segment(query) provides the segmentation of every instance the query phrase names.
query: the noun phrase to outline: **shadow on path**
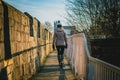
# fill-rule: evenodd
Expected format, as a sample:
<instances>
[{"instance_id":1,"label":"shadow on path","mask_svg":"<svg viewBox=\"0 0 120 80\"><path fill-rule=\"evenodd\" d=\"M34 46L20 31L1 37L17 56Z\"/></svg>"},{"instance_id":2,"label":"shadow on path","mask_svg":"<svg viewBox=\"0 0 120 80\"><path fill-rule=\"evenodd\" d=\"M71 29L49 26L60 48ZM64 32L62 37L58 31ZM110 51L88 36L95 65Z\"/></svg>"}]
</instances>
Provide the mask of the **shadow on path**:
<instances>
[{"instance_id":1,"label":"shadow on path","mask_svg":"<svg viewBox=\"0 0 120 80\"><path fill-rule=\"evenodd\" d=\"M57 54L58 53L54 52L50 54L47 58L45 63L43 67L38 74L36 74L32 80L76 80L74 74L73 74L69 65L66 59L64 61L64 65L63 69L60 68L58 64L57 58Z\"/></svg>"}]
</instances>

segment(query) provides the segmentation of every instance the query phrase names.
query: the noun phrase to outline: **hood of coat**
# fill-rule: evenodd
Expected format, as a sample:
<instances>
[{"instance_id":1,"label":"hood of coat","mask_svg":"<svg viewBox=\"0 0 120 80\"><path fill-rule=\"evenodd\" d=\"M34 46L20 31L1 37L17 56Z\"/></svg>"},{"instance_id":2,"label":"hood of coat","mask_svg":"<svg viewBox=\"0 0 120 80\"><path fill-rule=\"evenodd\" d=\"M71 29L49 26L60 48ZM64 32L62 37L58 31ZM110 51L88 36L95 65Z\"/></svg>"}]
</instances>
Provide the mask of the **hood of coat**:
<instances>
[{"instance_id":1,"label":"hood of coat","mask_svg":"<svg viewBox=\"0 0 120 80\"><path fill-rule=\"evenodd\" d=\"M65 30L61 28L58 28L54 31L58 32L62 32L66 33L66 31Z\"/></svg>"},{"instance_id":2,"label":"hood of coat","mask_svg":"<svg viewBox=\"0 0 120 80\"><path fill-rule=\"evenodd\" d=\"M57 28L56 31L59 32L64 31L60 28Z\"/></svg>"}]
</instances>

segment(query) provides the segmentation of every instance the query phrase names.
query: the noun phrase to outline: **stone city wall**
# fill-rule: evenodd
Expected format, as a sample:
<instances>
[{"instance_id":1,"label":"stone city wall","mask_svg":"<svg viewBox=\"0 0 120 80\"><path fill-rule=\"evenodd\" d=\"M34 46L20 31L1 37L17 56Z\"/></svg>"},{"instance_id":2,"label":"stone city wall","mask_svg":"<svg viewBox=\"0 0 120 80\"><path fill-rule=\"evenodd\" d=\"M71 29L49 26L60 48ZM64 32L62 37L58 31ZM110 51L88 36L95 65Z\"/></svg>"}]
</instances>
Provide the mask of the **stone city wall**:
<instances>
[{"instance_id":1,"label":"stone city wall","mask_svg":"<svg viewBox=\"0 0 120 80\"><path fill-rule=\"evenodd\" d=\"M35 18L31 16L31 15L27 13L23 13L18 10L10 5L0 0L0 80L27 80L31 78L36 72L40 70L40 66L42 66L46 56L52 51L51 45L52 39L52 33L51 33L47 30L43 28L41 23Z\"/></svg>"}]
</instances>

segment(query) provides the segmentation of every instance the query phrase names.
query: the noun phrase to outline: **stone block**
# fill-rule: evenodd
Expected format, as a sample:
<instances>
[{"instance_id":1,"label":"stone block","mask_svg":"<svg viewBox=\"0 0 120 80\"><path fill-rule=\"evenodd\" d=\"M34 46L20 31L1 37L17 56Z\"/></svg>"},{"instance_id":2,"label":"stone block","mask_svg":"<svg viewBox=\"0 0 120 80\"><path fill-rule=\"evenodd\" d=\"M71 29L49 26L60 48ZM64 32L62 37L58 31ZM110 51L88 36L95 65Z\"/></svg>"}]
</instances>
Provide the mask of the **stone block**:
<instances>
[{"instance_id":1,"label":"stone block","mask_svg":"<svg viewBox=\"0 0 120 80\"><path fill-rule=\"evenodd\" d=\"M4 16L3 18L0 14L0 29L3 29L4 27Z\"/></svg>"},{"instance_id":2,"label":"stone block","mask_svg":"<svg viewBox=\"0 0 120 80\"><path fill-rule=\"evenodd\" d=\"M34 56L35 55L37 55L37 49L33 49Z\"/></svg>"},{"instance_id":3,"label":"stone block","mask_svg":"<svg viewBox=\"0 0 120 80\"><path fill-rule=\"evenodd\" d=\"M34 55L33 50L30 51L31 61L34 60Z\"/></svg>"},{"instance_id":4,"label":"stone block","mask_svg":"<svg viewBox=\"0 0 120 80\"><path fill-rule=\"evenodd\" d=\"M26 38L25 36L26 40L26 42L30 42L29 41L29 34L26 34ZM28 43L28 44L29 44L30 43Z\"/></svg>"},{"instance_id":5,"label":"stone block","mask_svg":"<svg viewBox=\"0 0 120 80\"><path fill-rule=\"evenodd\" d=\"M13 56L13 61L14 65L13 63L14 67L16 67L20 66L20 57L18 56L14 57Z\"/></svg>"},{"instance_id":6,"label":"stone block","mask_svg":"<svg viewBox=\"0 0 120 80\"><path fill-rule=\"evenodd\" d=\"M23 50L27 49L26 48L25 45L26 47L25 42L23 42L22 45Z\"/></svg>"},{"instance_id":7,"label":"stone block","mask_svg":"<svg viewBox=\"0 0 120 80\"><path fill-rule=\"evenodd\" d=\"M31 74L35 73L33 71L33 66L31 62L29 63L30 69L30 74Z\"/></svg>"},{"instance_id":8,"label":"stone block","mask_svg":"<svg viewBox=\"0 0 120 80\"><path fill-rule=\"evenodd\" d=\"M12 73L10 74L8 74L8 80L13 80L13 79L12 75L13 77Z\"/></svg>"},{"instance_id":9,"label":"stone block","mask_svg":"<svg viewBox=\"0 0 120 80\"><path fill-rule=\"evenodd\" d=\"M0 0L0 15L3 15L4 9L3 11L3 6Z\"/></svg>"},{"instance_id":10,"label":"stone block","mask_svg":"<svg viewBox=\"0 0 120 80\"><path fill-rule=\"evenodd\" d=\"M23 80L30 80L30 79L32 75L24 75L23 78Z\"/></svg>"},{"instance_id":11,"label":"stone block","mask_svg":"<svg viewBox=\"0 0 120 80\"><path fill-rule=\"evenodd\" d=\"M30 63L31 59L30 51L28 51L27 54L27 63Z\"/></svg>"},{"instance_id":12,"label":"stone block","mask_svg":"<svg viewBox=\"0 0 120 80\"><path fill-rule=\"evenodd\" d=\"M25 31L25 27L22 23L21 25L21 32L23 33Z\"/></svg>"},{"instance_id":13,"label":"stone block","mask_svg":"<svg viewBox=\"0 0 120 80\"><path fill-rule=\"evenodd\" d=\"M22 65L26 63L26 57L27 59L26 54L21 54L20 57L20 65Z\"/></svg>"},{"instance_id":14,"label":"stone block","mask_svg":"<svg viewBox=\"0 0 120 80\"><path fill-rule=\"evenodd\" d=\"M21 32L21 26L22 26L20 22L17 22L17 31Z\"/></svg>"},{"instance_id":15,"label":"stone block","mask_svg":"<svg viewBox=\"0 0 120 80\"><path fill-rule=\"evenodd\" d=\"M22 13L19 11L17 11L16 17L17 15L17 19L16 19L18 23L21 23L22 20L21 15Z\"/></svg>"},{"instance_id":16,"label":"stone block","mask_svg":"<svg viewBox=\"0 0 120 80\"><path fill-rule=\"evenodd\" d=\"M19 28L18 23L19 22L14 21L14 27L16 31L19 31L20 26Z\"/></svg>"},{"instance_id":17,"label":"stone block","mask_svg":"<svg viewBox=\"0 0 120 80\"><path fill-rule=\"evenodd\" d=\"M20 67L15 67L17 68L14 68L13 72L13 76L14 80L21 80L21 75L20 77L21 70L20 72Z\"/></svg>"},{"instance_id":18,"label":"stone block","mask_svg":"<svg viewBox=\"0 0 120 80\"><path fill-rule=\"evenodd\" d=\"M29 34L30 29L29 28L27 25L25 28L25 33Z\"/></svg>"},{"instance_id":19,"label":"stone block","mask_svg":"<svg viewBox=\"0 0 120 80\"><path fill-rule=\"evenodd\" d=\"M13 68L12 64L11 64L7 66L7 73L8 75L12 73L13 72Z\"/></svg>"},{"instance_id":20,"label":"stone block","mask_svg":"<svg viewBox=\"0 0 120 80\"><path fill-rule=\"evenodd\" d=\"M16 33L16 39L19 43L21 40L21 34L18 30Z\"/></svg>"},{"instance_id":21,"label":"stone block","mask_svg":"<svg viewBox=\"0 0 120 80\"><path fill-rule=\"evenodd\" d=\"M21 24L20 23L15 21L15 30L17 31L21 31Z\"/></svg>"},{"instance_id":22,"label":"stone block","mask_svg":"<svg viewBox=\"0 0 120 80\"><path fill-rule=\"evenodd\" d=\"M0 43L0 60L4 59L5 54L4 56L5 53L4 50L4 43Z\"/></svg>"},{"instance_id":23,"label":"stone block","mask_svg":"<svg viewBox=\"0 0 120 80\"><path fill-rule=\"evenodd\" d=\"M14 15L13 17L14 13L13 15L14 8L13 8L10 6L8 6L8 17L12 19L14 19Z\"/></svg>"},{"instance_id":24,"label":"stone block","mask_svg":"<svg viewBox=\"0 0 120 80\"><path fill-rule=\"evenodd\" d=\"M34 17L33 19L33 24L36 28L38 26L38 22Z\"/></svg>"},{"instance_id":25,"label":"stone block","mask_svg":"<svg viewBox=\"0 0 120 80\"><path fill-rule=\"evenodd\" d=\"M15 22L13 18L9 18L9 27L15 27Z\"/></svg>"},{"instance_id":26,"label":"stone block","mask_svg":"<svg viewBox=\"0 0 120 80\"><path fill-rule=\"evenodd\" d=\"M22 24L25 25L30 25L28 24L29 18L27 16L23 15L22 16Z\"/></svg>"},{"instance_id":27,"label":"stone block","mask_svg":"<svg viewBox=\"0 0 120 80\"><path fill-rule=\"evenodd\" d=\"M22 41L20 44L21 48L20 46L22 52L24 49L24 45Z\"/></svg>"},{"instance_id":28,"label":"stone block","mask_svg":"<svg viewBox=\"0 0 120 80\"><path fill-rule=\"evenodd\" d=\"M20 36L21 39L20 42L23 43L23 37L24 39L23 34L21 31L20 33L21 38Z\"/></svg>"},{"instance_id":29,"label":"stone block","mask_svg":"<svg viewBox=\"0 0 120 80\"><path fill-rule=\"evenodd\" d=\"M25 15L22 15L21 18L22 18L21 22L22 20L22 25L25 25L24 20L25 22Z\"/></svg>"},{"instance_id":30,"label":"stone block","mask_svg":"<svg viewBox=\"0 0 120 80\"><path fill-rule=\"evenodd\" d=\"M4 63L4 67L9 66L7 65L12 65L13 63L13 59L8 59L10 60L5 60Z\"/></svg>"},{"instance_id":31,"label":"stone block","mask_svg":"<svg viewBox=\"0 0 120 80\"><path fill-rule=\"evenodd\" d=\"M4 42L4 33L3 29L0 29L0 42Z\"/></svg>"},{"instance_id":32,"label":"stone block","mask_svg":"<svg viewBox=\"0 0 120 80\"><path fill-rule=\"evenodd\" d=\"M19 75L22 77L24 72L23 69L23 64L20 64L20 71L21 71Z\"/></svg>"},{"instance_id":33,"label":"stone block","mask_svg":"<svg viewBox=\"0 0 120 80\"><path fill-rule=\"evenodd\" d=\"M18 13L16 9L13 9L13 13L15 21L18 22Z\"/></svg>"},{"instance_id":34,"label":"stone block","mask_svg":"<svg viewBox=\"0 0 120 80\"><path fill-rule=\"evenodd\" d=\"M24 49L22 44L24 43L20 42L19 45L20 47L20 51L23 51Z\"/></svg>"},{"instance_id":35,"label":"stone block","mask_svg":"<svg viewBox=\"0 0 120 80\"><path fill-rule=\"evenodd\" d=\"M36 72L35 59L33 60L31 60L30 65L30 72L31 74L35 74Z\"/></svg>"},{"instance_id":36,"label":"stone block","mask_svg":"<svg viewBox=\"0 0 120 80\"><path fill-rule=\"evenodd\" d=\"M10 27L10 41L15 41L16 39L16 32L14 28L12 27Z\"/></svg>"},{"instance_id":37,"label":"stone block","mask_svg":"<svg viewBox=\"0 0 120 80\"><path fill-rule=\"evenodd\" d=\"M23 65L24 69L24 75L29 75L29 72L30 68L28 63Z\"/></svg>"},{"instance_id":38,"label":"stone block","mask_svg":"<svg viewBox=\"0 0 120 80\"><path fill-rule=\"evenodd\" d=\"M32 42L34 38L32 37L30 37L29 40L29 42Z\"/></svg>"},{"instance_id":39,"label":"stone block","mask_svg":"<svg viewBox=\"0 0 120 80\"><path fill-rule=\"evenodd\" d=\"M13 54L17 52L17 43L14 41L12 41L11 44L11 53Z\"/></svg>"},{"instance_id":40,"label":"stone block","mask_svg":"<svg viewBox=\"0 0 120 80\"><path fill-rule=\"evenodd\" d=\"M25 22L24 23L25 25L29 25L28 22L29 22L29 18L27 17L25 17Z\"/></svg>"},{"instance_id":41,"label":"stone block","mask_svg":"<svg viewBox=\"0 0 120 80\"><path fill-rule=\"evenodd\" d=\"M22 40L25 44L26 41L26 37L25 39L26 36L25 33L21 33L22 35Z\"/></svg>"}]
</instances>

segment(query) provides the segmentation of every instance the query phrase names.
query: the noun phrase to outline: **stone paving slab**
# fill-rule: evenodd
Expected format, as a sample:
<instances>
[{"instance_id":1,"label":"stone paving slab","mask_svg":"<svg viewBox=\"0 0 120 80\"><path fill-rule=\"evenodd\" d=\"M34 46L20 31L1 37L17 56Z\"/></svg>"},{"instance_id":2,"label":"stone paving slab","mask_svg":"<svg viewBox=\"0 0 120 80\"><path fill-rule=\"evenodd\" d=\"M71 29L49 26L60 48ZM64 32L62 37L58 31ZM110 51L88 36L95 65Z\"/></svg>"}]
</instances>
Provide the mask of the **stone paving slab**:
<instances>
[{"instance_id":1,"label":"stone paving slab","mask_svg":"<svg viewBox=\"0 0 120 80\"><path fill-rule=\"evenodd\" d=\"M74 74L73 74L69 65L66 58L64 60L64 64L65 64L63 69L60 68L58 64L57 55L57 54L58 53L54 52L50 54L47 58L43 68L41 70L38 74L36 74L32 80L76 80Z\"/></svg>"}]
</instances>

